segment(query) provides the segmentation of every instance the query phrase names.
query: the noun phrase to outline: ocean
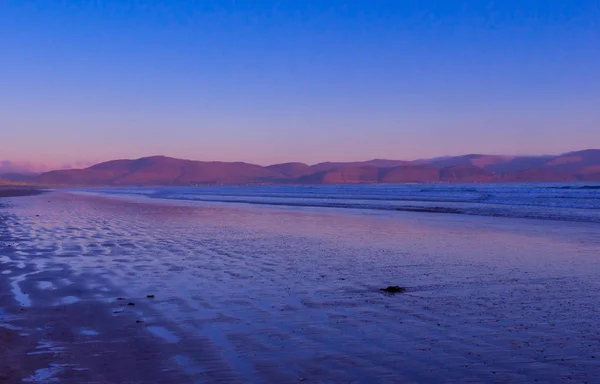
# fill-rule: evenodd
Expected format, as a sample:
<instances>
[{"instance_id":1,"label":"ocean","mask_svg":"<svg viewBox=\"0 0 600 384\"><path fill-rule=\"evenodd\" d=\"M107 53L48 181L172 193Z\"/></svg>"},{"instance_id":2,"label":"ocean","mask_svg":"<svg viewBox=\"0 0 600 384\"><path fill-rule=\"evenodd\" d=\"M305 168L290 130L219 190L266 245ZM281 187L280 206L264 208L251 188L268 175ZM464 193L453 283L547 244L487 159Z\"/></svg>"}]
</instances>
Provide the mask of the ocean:
<instances>
[{"instance_id":1,"label":"ocean","mask_svg":"<svg viewBox=\"0 0 600 384\"><path fill-rule=\"evenodd\" d=\"M424 212L555 220L590 222L600 222L600 183L540 184L443 184L421 185L365 185L323 186L263 186L237 187L174 187L152 188L118 188L85 190L90 193L98 193L111 195L140 196L156 199L222 203L233 203L293 207L317 207L351 209Z\"/></svg>"}]
</instances>

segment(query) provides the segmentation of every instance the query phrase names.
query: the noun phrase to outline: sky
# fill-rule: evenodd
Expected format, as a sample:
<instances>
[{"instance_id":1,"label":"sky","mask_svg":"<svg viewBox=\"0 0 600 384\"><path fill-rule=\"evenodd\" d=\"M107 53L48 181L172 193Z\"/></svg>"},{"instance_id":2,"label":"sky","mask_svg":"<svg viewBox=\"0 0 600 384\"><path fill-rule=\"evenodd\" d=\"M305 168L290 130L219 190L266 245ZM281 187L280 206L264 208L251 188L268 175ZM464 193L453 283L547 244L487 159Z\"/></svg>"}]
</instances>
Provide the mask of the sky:
<instances>
[{"instance_id":1,"label":"sky","mask_svg":"<svg viewBox=\"0 0 600 384\"><path fill-rule=\"evenodd\" d=\"M420 0L207 1L162 0L0 0L0 160L49 167L77 165L117 158L135 158L157 154L200 160L243 161L262 164L292 161L306 162L360 160L375 158L408 159L472 153L509 154L552 154L587 148L600 148L600 0L498 0L494 1Z\"/></svg>"}]
</instances>

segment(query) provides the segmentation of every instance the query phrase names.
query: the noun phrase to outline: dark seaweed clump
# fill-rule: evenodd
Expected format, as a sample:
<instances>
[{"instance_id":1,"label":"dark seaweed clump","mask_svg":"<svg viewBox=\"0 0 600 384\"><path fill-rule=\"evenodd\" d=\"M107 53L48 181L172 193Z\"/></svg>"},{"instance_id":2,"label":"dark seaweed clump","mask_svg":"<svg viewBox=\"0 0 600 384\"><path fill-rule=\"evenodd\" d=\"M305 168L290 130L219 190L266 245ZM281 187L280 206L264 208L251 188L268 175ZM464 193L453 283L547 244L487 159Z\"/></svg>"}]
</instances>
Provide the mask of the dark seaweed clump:
<instances>
[{"instance_id":1,"label":"dark seaweed clump","mask_svg":"<svg viewBox=\"0 0 600 384\"><path fill-rule=\"evenodd\" d=\"M406 291L406 288L398 286L389 286L385 288L381 288L380 290L386 293L391 294L402 293Z\"/></svg>"}]
</instances>

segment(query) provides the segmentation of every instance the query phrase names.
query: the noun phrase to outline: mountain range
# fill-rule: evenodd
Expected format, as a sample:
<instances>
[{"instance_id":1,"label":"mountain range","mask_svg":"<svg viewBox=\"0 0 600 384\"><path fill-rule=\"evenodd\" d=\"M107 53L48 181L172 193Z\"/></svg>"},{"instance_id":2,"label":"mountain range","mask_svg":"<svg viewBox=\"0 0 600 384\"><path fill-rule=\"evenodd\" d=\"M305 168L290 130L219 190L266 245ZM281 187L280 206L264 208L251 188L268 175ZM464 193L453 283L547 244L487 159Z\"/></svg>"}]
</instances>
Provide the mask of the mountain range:
<instances>
[{"instance_id":1,"label":"mountain range","mask_svg":"<svg viewBox=\"0 0 600 384\"><path fill-rule=\"evenodd\" d=\"M328 162L311 165L300 163L287 163L263 166L240 162L209 162L178 159L162 156L154 156L131 160L115 160L101 163L82 169L57 170L34 175L12 174L0 175L0 181L25 182L35 185L52 186L149 186L172 185L236 185L259 184L332 184L355 183L459 183L486 182L549 182L600 181L600 149L590 149L553 156L504 156L475 154L409 161L377 159L360 162Z\"/></svg>"}]
</instances>

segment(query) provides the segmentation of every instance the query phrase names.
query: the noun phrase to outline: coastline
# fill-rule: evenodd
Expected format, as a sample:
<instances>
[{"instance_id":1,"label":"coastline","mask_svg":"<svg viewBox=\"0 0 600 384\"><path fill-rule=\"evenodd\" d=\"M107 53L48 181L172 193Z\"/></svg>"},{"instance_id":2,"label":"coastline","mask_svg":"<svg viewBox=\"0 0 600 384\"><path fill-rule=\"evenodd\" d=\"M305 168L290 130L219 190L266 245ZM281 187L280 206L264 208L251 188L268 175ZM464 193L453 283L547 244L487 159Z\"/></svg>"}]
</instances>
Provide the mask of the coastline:
<instances>
[{"instance_id":1,"label":"coastline","mask_svg":"<svg viewBox=\"0 0 600 384\"><path fill-rule=\"evenodd\" d=\"M7 227L19 224L18 218L0 215L0 381L8 383L26 382L43 384L53 382L67 383L96 382L132 382L189 383L193 382L174 363L165 357L169 347L146 332L139 318L139 310L151 312L146 303L149 299L127 297L117 288L92 275L84 277L74 275L68 265L49 261L53 267L40 267L39 263L30 263L21 254L23 240L36 241L12 236ZM39 196L44 191L26 188L4 191L3 197ZM103 286L101 294L90 288L90 281L94 281ZM0 198L0 213L7 207ZM42 257L51 259L52 255L46 252ZM136 311L128 303L136 303ZM59 287L61 282L68 284L63 288Z\"/></svg>"},{"instance_id":2,"label":"coastline","mask_svg":"<svg viewBox=\"0 0 600 384\"><path fill-rule=\"evenodd\" d=\"M598 381L600 346L593 342L600 336L596 322L597 255L600 248L594 223L557 223L531 220L435 214L428 215L372 213L340 214L340 210L248 207L243 205L198 206L153 200L120 199L58 192L12 200L0 228L5 247L1 248L2 316L2 335L12 377L25 377L34 382L184 382L329 382L386 380L392 382L464 382L466 378L485 382ZM379 289L396 285L407 287L405 292L390 296Z\"/></svg>"},{"instance_id":3,"label":"coastline","mask_svg":"<svg viewBox=\"0 0 600 384\"><path fill-rule=\"evenodd\" d=\"M247 205L288 209L353 209L385 212L465 215L562 221L593 222L600 223L600 201L597 197L600 184L579 185L575 183L545 183L541 184L506 184L418 185L380 185L374 186L356 185L306 186L268 186L178 187L104 188L74 189L71 193L91 194L137 199L143 197L164 202L168 201L204 205L218 204L227 205Z\"/></svg>"},{"instance_id":4,"label":"coastline","mask_svg":"<svg viewBox=\"0 0 600 384\"><path fill-rule=\"evenodd\" d=\"M40 194L47 192L46 190L41 188L35 187L12 186L4 185L0 185L0 198L17 197L32 196Z\"/></svg>"}]
</instances>

